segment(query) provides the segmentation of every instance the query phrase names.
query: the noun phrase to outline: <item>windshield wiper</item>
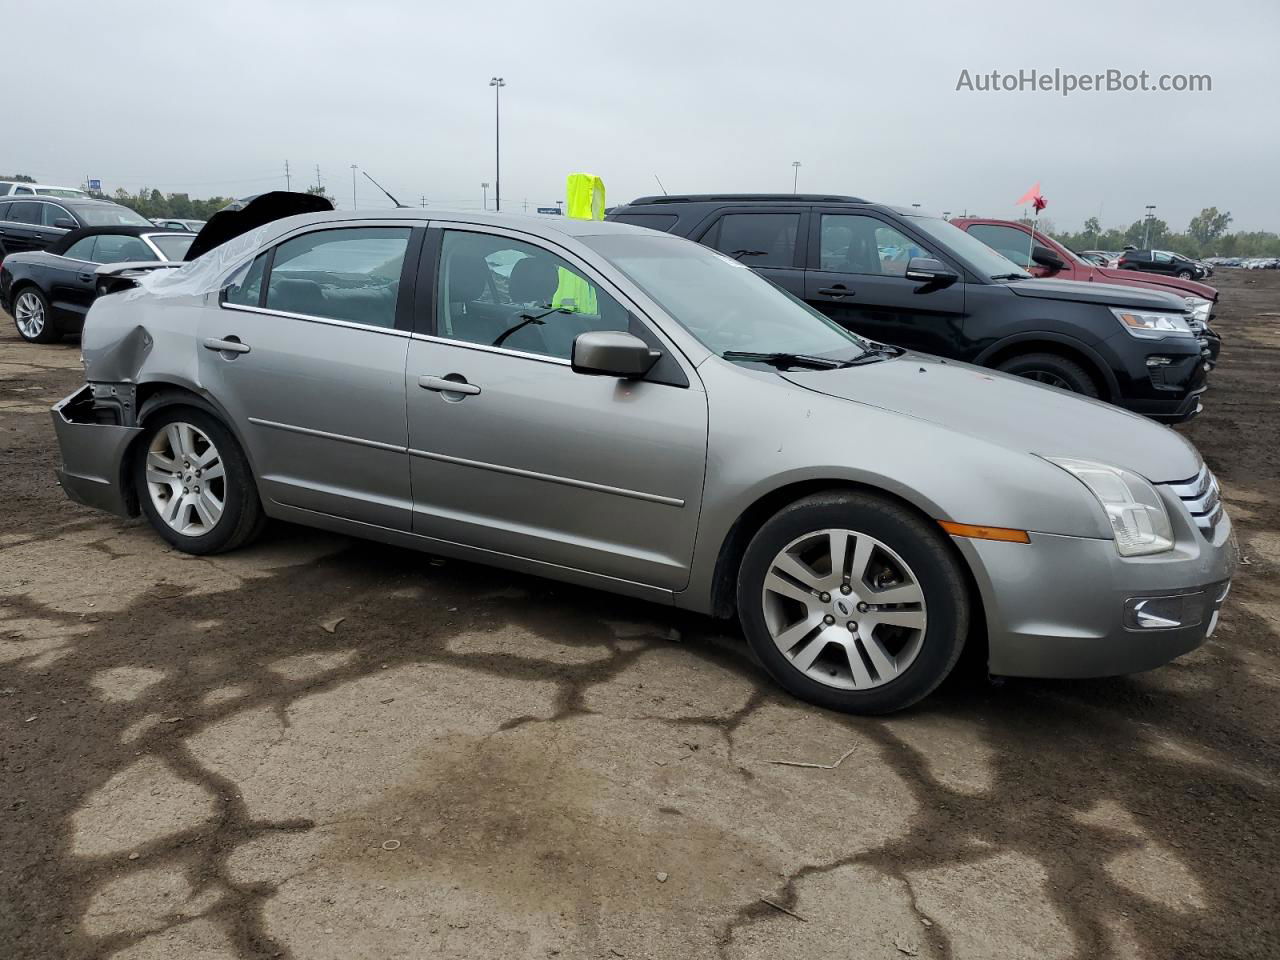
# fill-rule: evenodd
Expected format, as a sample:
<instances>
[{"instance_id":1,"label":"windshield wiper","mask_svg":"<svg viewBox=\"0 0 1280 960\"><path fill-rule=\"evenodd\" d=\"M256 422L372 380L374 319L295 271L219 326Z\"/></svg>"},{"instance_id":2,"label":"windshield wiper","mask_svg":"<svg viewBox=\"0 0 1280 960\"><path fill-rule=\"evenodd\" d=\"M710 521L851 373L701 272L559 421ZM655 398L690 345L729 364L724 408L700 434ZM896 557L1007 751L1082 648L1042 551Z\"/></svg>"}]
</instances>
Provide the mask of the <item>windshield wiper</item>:
<instances>
[{"instance_id":1,"label":"windshield wiper","mask_svg":"<svg viewBox=\"0 0 1280 960\"><path fill-rule=\"evenodd\" d=\"M1016 273L1008 273L989 276L989 279L994 280L1018 280L1032 278L1029 274L1021 272Z\"/></svg>"},{"instance_id":2,"label":"windshield wiper","mask_svg":"<svg viewBox=\"0 0 1280 960\"><path fill-rule=\"evenodd\" d=\"M850 361L835 360L830 358L782 352L772 352L727 351L720 355L725 359L732 361L744 361L765 363L781 369L792 367L801 367L813 369L836 369L846 366Z\"/></svg>"},{"instance_id":3,"label":"windshield wiper","mask_svg":"<svg viewBox=\"0 0 1280 960\"><path fill-rule=\"evenodd\" d=\"M768 254L768 251L743 249L741 250L733 251L730 255L732 259L739 260L745 256L764 256Z\"/></svg>"}]
</instances>

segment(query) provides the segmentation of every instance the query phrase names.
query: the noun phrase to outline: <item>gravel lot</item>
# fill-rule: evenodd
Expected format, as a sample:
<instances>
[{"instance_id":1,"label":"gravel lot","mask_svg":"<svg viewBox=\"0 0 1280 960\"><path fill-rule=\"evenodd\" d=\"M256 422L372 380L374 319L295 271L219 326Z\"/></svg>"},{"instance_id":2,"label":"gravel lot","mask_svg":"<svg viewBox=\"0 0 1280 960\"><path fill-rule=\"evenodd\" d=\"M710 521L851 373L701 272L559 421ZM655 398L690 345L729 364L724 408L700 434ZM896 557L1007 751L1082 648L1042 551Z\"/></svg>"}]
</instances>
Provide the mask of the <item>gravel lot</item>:
<instances>
[{"instance_id":1,"label":"gravel lot","mask_svg":"<svg viewBox=\"0 0 1280 960\"><path fill-rule=\"evenodd\" d=\"M1280 272L1222 271L1224 352L1201 418L1184 429L1219 474L1246 558L1214 640L1195 653L1145 676L1088 682L953 682L910 713L883 720L850 719L798 704L773 689L732 632L712 622L584 590L276 524L248 551L209 559L173 553L141 523L125 523L69 503L53 481L56 448L46 408L80 382L77 345L27 346L0 315L0 958L14 958L617 958L1211 958L1280 956L1280 430ZM769 764L778 759L833 765L833 770Z\"/></svg>"}]
</instances>

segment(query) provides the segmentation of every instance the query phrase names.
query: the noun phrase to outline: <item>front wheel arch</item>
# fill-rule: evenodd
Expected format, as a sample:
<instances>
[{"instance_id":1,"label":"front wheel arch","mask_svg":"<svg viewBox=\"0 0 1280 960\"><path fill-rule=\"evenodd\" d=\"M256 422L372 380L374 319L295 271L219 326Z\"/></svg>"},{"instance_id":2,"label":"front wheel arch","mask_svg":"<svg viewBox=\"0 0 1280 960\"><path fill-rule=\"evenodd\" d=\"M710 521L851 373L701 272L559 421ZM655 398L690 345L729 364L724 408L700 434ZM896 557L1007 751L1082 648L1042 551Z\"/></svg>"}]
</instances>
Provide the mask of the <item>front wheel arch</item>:
<instances>
[{"instance_id":1,"label":"front wheel arch","mask_svg":"<svg viewBox=\"0 0 1280 960\"><path fill-rule=\"evenodd\" d=\"M1029 336L1003 341L988 348L973 362L992 369L998 369L1000 365L1020 355L1038 353L1054 354L1081 366L1089 375L1098 391L1099 399L1114 403L1120 392L1115 376L1106 363L1095 353L1083 344L1056 339L1047 339L1037 336Z\"/></svg>"}]
</instances>

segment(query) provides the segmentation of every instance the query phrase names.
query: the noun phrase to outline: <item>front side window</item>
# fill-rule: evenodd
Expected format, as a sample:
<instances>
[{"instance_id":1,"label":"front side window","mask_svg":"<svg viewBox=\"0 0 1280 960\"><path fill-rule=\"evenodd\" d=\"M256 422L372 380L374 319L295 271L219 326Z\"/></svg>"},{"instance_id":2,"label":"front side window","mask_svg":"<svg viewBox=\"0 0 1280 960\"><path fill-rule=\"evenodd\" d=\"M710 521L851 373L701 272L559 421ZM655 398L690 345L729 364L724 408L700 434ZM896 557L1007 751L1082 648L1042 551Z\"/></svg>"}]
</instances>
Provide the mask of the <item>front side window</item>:
<instances>
[{"instance_id":1,"label":"front side window","mask_svg":"<svg viewBox=\"0 0 1280 960\"><path fill-rule=\"evenodd\" d=\"M43 205L43 226L52 227L56 226L58 220L69 220L73 223L76 222L70 213L62 207L55 204L47 203Z\"/></svg>"},{"instance_id":2,"label":"front side window","mask_svg":"<svg viewBox=\"0 0 1280 960\"><path fill-rule=\"evenodd\" d=\"M1155 262L1167 264L1173 262L1173 257L1168 253L1161 251L1155 251L1153 254L1153 259Z\"/></svg>"},{"instance_id":3,"label":"front side window","mask_svg":"<svg viewBox=\"0 0 1280 960\"><path fill-rule=\"evenodd\" d=\"M409 227L358 227L315 231L286 241L276 248L265 303L268 309L388 328L394 327L401 272L411 232Z\"/></svg>"},{"instance_id":4,"label":"front side window","mask_svg":"<svg viewBox=\"0 0 1280 960\"><path fill-rule=\"evenodd\" d=\"M799 213L742 213L723 215L699 241L751 267L792 267L795 263L795 253L800 217Z\"/></svg>"},{"instance_id":5,"label":"front side window","mask_svg":"<svg viewBox=\"0 0 1280 960\"><path fill-rule=\"evenodd\" d=\"M891 226L876 218L864 215L824 214L822 218L819 255L822 270L831 272L902 277L911 258L933 256L930 252Z\"/></svg>"},{"instance_id":6,"label":"front side window","mask_svg":"<svg viewBox=\"0 0 1280 960\"><path fill-rule=\"evenodd\" d=\"M1029 235L1010 227L987 224L976 224L968 227L968 232L1017 265L1025 269L1031 266L1029 251L1031 240Z\"/></svg>"},{"instance_id":7,"label":"front side window","mask_svg":"<svg viewBox=\"0 0 1280 960\"><path fill-rule=\"evenodd\" d=\"M98 236L94 254L97 262L107 264L112 263L154 261L156 256L140 237L104 234Z\"/></svg>"},{"instance_id":8,"label":"front side window","mask_svg":"<svg viewBox=\"0 0 1280 960\"><path fill-rule=\"evenodd\" d=\"M627 309L563 258L539 246L500 236L447 230L443 238L437 295L437 335L445 338L571 360L573 342L580 333L599 330L626 331L630 320Z\"/></svg>"},{"instance_id":9,"label":"front side window","mask_svg":"<svg viewBox=\"0 0 1280 960\"><path fill-rule=\"evenodd\" d=\"M93 250L97 237L92 236L83 238L75 243L67 249L63 256L67 258L87 262L94 262Z\"/></svg>"}]
</instances>

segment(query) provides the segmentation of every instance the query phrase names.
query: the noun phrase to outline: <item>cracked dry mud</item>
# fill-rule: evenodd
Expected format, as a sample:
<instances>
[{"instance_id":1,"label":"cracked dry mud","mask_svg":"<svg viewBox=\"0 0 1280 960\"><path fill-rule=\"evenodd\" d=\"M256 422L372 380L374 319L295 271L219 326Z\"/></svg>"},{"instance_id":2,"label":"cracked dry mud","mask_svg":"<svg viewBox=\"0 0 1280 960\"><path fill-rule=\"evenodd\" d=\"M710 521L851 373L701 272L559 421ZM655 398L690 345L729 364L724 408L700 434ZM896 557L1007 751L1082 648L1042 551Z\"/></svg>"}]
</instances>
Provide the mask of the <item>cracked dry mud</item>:
<instances>
[{"instance_id":1,"label":"cracked dry mud","mask_svg":"<svg viewBox=\"0 0 1280 960\"><path fill-rule=\"evenodd\" d=\"M1220 475L1247 556L1214 641L1166 668L1138 677L1074 683L953 681L910 713L886 719L845 718L794 702L770 686L730 627L611 596L277 524L250 550L202 560L175 553L145 529L67 503L52 478L56 449L46 409L80 380L76 345L28 346L0 319L0 958L581 958L1257 958L1279 956L1280 526L1276 380L1280 372L1280 274L1223 271L1225 350L1203 418L1184 429ZM853 750L831 771L768 764L773 758L830 763Z\"/></svg>"}]
</instances>

